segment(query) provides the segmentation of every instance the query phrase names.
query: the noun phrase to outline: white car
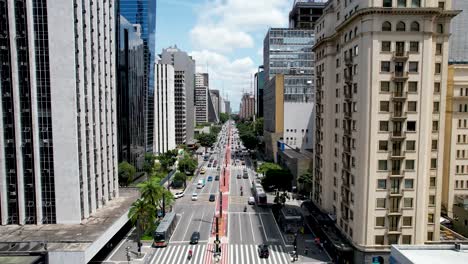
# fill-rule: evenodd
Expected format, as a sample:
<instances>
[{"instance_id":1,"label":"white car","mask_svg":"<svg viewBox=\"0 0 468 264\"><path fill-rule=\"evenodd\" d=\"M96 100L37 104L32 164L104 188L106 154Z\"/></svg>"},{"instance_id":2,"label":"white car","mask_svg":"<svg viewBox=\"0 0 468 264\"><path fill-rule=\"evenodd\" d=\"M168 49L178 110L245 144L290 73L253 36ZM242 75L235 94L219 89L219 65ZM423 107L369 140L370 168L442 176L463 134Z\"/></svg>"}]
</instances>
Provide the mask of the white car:
<instances>
[{"instance_id":1,"label":"white car","mask_svg":"<svg viewBox=\"0 0 468 264\"><path fill-rule=\"evenodd\" d=\"M177 199L182 198L183 197L185 193L183 192L178 192L174 194L174 198Z\"/></svg>"},{"instance_id":2,"label":"white car","mask_svg":"<svg viewBox=\"0 0 468 264\"><path fill-rule=\"evenodd\" d=\"M255 203L255 198L251 196L250 198L249 196L248 203L250 205L254 205Z\"/></svg>"},{"instance_id":3,"label":"white car","mask_svg":"<svg viewBox=\"0 0 468 264\"><path fill-rule=\"evenodd\" d=\"M193 201L197 201L198 199L198 194L197 193L193 193L192 196L191 200Z\"/></svg>"}]
</instances>

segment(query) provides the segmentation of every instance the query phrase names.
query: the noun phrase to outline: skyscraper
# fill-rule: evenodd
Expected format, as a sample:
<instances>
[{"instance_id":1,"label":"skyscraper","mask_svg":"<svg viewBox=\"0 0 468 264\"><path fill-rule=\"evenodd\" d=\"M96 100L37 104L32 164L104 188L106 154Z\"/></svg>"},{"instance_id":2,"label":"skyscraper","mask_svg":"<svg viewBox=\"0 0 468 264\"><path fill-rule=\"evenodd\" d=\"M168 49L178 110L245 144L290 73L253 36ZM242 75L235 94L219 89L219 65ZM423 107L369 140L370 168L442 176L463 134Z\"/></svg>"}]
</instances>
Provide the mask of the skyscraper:
<instances>
[{"instance_id":1,"label":"skyscraper","mask_svg":"<svg viewBox=\"0 0 468 264\"><path fill-rule=\"evenodd\" d=\"M80 2L73 3L56 0L41 0L33 1L22 0L18 1L1 1L0 32L0 56L2 65L0 71L2 98L0 128L1 133L0 140L0 202L1 208L0 219L1 225L48 224L78 224L119 195L117 165L117 147L115 57L115 35L112 31L115 25L115 15L113 1L102 2L98 1L85 6Z\"/></svg>"},{"instance_id":2,"label":"skyscraper","mask_svg":"<svg viewBox=\"0 0 468 264\"><path fill-rule=\"evenodd\" d=\"M155 78L156 82L155 89L155 103L154 107L155 111L155 115L154 141L153 139L154 144L153 151L157 154L161 154L176 148L175 123L175 74L174 67L169 64L158 64L156 66L156 71Z\"/></svg>"},{"instance_id":3,"label":"skyscraper","mask_svg":"<svg viewBox=\"0 0 468 264\"><path fill-rule=\"evenodd\" d=\"M185 52L174 46L163 50L160 56L161 57L160 64L170 64L174 66L175 74L175 111L176 133L176 144L184 144L194 139L195 115L194 101L195 79L195 60Z\"/></svg>"},{"instance_id":4,"label":"skyscraper","mask_svg":"<svg viewBox=\"0 0 468 264\"><path fill-rule=\"evenodd\" d=\"M125 17L120 16L119 26L117 62L118 62L117 79L117 112L118 134L118 154L119 162L126 161L132 164L139 171L143 169L144 156L146 151L145 138L145 100L147 96L145 92L147 74L145 71L145 47L143 39L141 37L141 24L131 24Z\"/></svg>"},{"instance_id":5,"label":"skyscraper","mask_svg":"<svg viewBox=\"0 0 468 264\"><path fill-rule=\"evenodd\" d=\"M374 256L388 256L391 244L420 244L439 239L442 183L443 145L446 121L445 117L447 89L448 53L451 19L457 13L450 10L451 1L361 1L329 1L321 18L317 21L316 32L317 43L314 47L316 58L316 99L315 164L313 202L333 216L339 229L356 247L355 262L362 263ZM437 7L440 2L445 4L446 9Z\"/></svg>"},{"instance_id":6,"label":"skyscraper","mask_svg":"<svg viewBox=\"0 0 468 264\"><path fill-rule=\"evenodd\" d=\"M154 66L156 63L156 56L157 54L155 49L156 45L155 41L156 27L156 0L118 0L118 15L123 17L133 25L138 25L141 29L141 39L143 40L144 50L144 85L145 89L144 94L145 106L145 143L147 152L151 152L153 147L154 123L154 97ZM121 42L122 38L117 41Z\"/></svg>"},{"instance_id":7,"label":"skyscraper","mask_svg":"<svg viewBox=\"0 0 468 264\"><path fill-rule=\"evenodd\" d=\"M263 70L263 66L259 66L258 71L254 76L255 81L256 103L256 116L258 117L262 117L264 116L263 101L264 88L265 80L265 73Z\"/></svg>"},{"instance_id":8,"label":"skyscraper","mask_svg":"<svg viewBox=\"0 0 468 264\"><path fill-rule=\"evenodd\" d=\"M209 100L209 77L207 73L197 73L195 79L195 106L196 124L208 123L209 119L209 110L208 106Z\"/></svg>"}]
</instances>

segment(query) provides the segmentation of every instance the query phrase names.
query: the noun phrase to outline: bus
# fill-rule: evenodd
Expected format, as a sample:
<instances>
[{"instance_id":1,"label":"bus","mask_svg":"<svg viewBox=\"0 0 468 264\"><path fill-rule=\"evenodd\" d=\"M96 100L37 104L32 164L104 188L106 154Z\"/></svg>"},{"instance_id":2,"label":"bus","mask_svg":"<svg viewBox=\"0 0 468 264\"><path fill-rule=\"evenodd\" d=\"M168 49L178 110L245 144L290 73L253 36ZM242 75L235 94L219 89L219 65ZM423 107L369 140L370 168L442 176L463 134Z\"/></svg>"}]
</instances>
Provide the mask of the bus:
<instances>
[{"instance_id":1,"label":"bus","mask_svg":"<svg viewBox=\"0 0 468 264\"><path fill-rule=\"evenodd\" d=\"M256 184L252 186L252 192L256 202L258 206L267 206L267 196L263 189L259 183L256 183Z\"/></svg>"},{"instance_id":2,"label":"bus","mask_svg":"<svg viewBox=\"0 0 468 264\"><path fill-rule=\"evenodd\" d=\"M153 239L154 237L153 247L166 247L168 244L171 236L176 227L177 223L177 218L175 212L169 212L171 213L167 213L163 219L159 224L154 234Z\"/></svg>"}]
</instances>

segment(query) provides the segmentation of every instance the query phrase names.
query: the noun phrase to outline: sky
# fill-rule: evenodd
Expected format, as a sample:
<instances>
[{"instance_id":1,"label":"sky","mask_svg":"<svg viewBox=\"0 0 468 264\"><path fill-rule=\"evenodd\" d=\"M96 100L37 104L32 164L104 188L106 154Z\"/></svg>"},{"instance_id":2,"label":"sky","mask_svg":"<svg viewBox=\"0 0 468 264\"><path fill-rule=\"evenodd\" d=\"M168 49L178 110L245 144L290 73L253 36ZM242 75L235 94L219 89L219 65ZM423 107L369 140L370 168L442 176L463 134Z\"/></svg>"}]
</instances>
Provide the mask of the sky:
<instances>
[{"instance_id":1,"label":"sky","mask_svg":"<svg viewBox=\"0 0 468 264\"><path fill-rule=\"evenodd\" d=\"M197 72L208 72L210 77L210 89L217 89L230 100L233 111L238 111L241 96L243 92L253 92L253 75L263 62L263 41L269 27L288 27L288 14L294 0L157 0L157 15L156 46L159 54L163 48L175 45L182 50L186 51L196 60Z\"/></svg>"}]
</instances>

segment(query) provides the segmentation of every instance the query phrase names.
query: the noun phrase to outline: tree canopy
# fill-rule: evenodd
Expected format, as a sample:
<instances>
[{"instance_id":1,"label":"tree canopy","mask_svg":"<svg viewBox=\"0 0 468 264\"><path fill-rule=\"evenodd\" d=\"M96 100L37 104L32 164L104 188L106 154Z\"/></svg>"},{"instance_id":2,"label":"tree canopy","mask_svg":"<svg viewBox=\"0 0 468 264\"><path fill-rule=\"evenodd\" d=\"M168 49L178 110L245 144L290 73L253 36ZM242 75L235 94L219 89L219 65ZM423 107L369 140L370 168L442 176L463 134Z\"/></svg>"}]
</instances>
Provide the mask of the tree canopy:
<instances>
[{"instance_id":1,"label":"tree canopy","mask_svg":"<svg viewBox=\"0 0 468 264\"><path fill-rule=\"evenodd\" d=\"M279 170L283 168L279 165L275 163L268 162L264 162L266 163L262 163L257 169L257 172L265 175L268 170L273 169Z\"/></svg>"},{"instance_id":2,"label":"tree canopy","mask_svg":"<svg viewBox=\"0 0 468 264\"><path fill-rule=\"evenodd\" d=\"M201 146L206 147L211 147L216 141L216 135L212 133L207 134L203 133L199 133L196 138L199 142Z\"/></svg>"},{"instance_id":3,"label":"tree canopy","mask_svg":"<svg viewBox=\"0 0 468 264\"><path fill-rule=\"evenodd\" d=\"M194 159L187 155L185 155L183 159L179 160L178 167L179 170L187 175L193 175L198 165L198 164L197 160Z\"/></svg>"},{"instance_id":4,"label":"tree canopy","mask_svg":"<svg viewBox=\"0 0 468 264\"><path fill-rule=\"evenodd\" d=\"M118 169L119 181L123 186L127 186L133 181L136 171L135 167L129 163L125 161L124 161L119 164Z\"/></svg>"},{"instance_id":5,"label":"tree canopy","mask_svg":"<svg viewBox=\"0 0 468 264\"><path fill-rule=\"evenodd\" d=\"M267 170L265 175L262 179L262 186L267 190L277 189L284 190L290 190L292 186L293 175L291 174L289 170L283 169L271 169Z\"/></svg>"},{"instance_id":6,"label":"tree canopy","mask_svg":"<svg viewBox=\"0 0 468 264\"><path fill-rule=\"evenodd\" d=\"M220 114L219 118L221 123L225 123L228 119L229 121L229 115L226 113L220 113Z\"/></svg>"}]
</instances>

